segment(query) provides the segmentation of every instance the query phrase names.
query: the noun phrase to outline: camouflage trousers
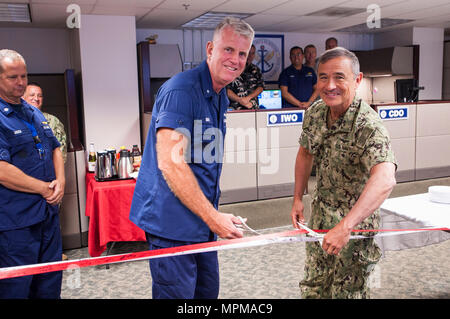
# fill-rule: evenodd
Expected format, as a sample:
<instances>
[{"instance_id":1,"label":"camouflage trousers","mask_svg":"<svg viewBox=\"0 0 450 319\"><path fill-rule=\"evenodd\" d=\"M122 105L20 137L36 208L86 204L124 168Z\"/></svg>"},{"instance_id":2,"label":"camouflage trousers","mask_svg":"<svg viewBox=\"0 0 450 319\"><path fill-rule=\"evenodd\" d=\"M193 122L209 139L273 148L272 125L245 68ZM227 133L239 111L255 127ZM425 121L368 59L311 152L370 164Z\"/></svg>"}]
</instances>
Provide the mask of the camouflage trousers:
<instances>
[{"instance_id":1,"label":"camouflage trousers","mask_svg":"<svg viewBox=\"0 0 450 319\"><path fill-rule=\"evenodd\" d=\"M337 256L333 255L328 255L322 248L318 242L306 242L306 255L304 279L300 283L302 298L365 299L370 297L369 292L369 278L381 256L381 251L373 239L358 239L354 240L350 240ZM311 227L315 229L332 229L343 216L337 216L336 209L332 215L328 214L326 218L322 218L324 212L323 205L316 213L321 212L320 214L314 214L314 209L311 223ZM362 228L377 226L377 222L371 219L368 225Z\"/></svg>"}]
</instances>

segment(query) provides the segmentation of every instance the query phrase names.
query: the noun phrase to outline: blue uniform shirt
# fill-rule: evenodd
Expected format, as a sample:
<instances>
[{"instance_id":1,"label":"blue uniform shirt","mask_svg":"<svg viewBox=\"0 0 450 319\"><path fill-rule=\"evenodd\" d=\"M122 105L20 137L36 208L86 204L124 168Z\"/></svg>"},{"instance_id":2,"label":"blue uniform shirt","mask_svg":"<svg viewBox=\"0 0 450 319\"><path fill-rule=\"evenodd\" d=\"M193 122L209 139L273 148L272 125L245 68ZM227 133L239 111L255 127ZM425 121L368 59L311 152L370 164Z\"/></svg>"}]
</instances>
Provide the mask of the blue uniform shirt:
<instances>
[{"instance_id":1,"label":"blue uniform shirt","mask_svg":"<svg viewBox=\"0 0 450 319\"><path fill-rule=\"evenodd\" d=\"M185 159L196 178L201 189L206 197L217 210L220 193L219 182L222 166L224 139L226 130L225 115L229 102L224 88L218 94L213 90L211 77L207 63L203 61L197 68L177 74L169 80L159 89L153 110L152 117L130 211L130 220L143 230L153 235L173 240L199 242L209 240L210 231L208 226L195 214L182 204L178 198L171 191L158 167L156 149L156 133L158 128L170 128L178 130L190 139L190 144Z\"/></svg>"},{"instance_id":2,"label":"blue uniform shirt","mask_svg":"<svg viewBox=\"0 0 450 319\"><path fill-rule=\"evenodd\" d=\"M282 71L279 77L279 86L288 86L288 92L290 93L301 102L307 102L311 96L314 91L313 87L317 82L317 77L314 70L307 66L303 65L301 70L297 70L293 65L291 65ZM283 108L291 107L295 107L283 98Z\"/></svg>"},{"instance_id":3,"label":"blue uniform shirt","mask_svg":"<svg viewBox=\"0 0 450 319\"><path fill-rule=\"evenodd\" d=\"M21 106L13 106L0 98L0 160L5 161L17 167L26 174L49 183L56 178L53 161L53 150L61 145L55 137L44 116L38 109L21 100ZM0 231L12 230L30 226L38 223L47 218L47 205L50 212L54 213L58 211L57 206L50 206L41 195L15 191L0 185ZM31 129L23 120L27 121L34 127L41 142L39 146L43 151L39 152ZM17 109L23 111L18 113Z\"/></svg>"}]
</instances>

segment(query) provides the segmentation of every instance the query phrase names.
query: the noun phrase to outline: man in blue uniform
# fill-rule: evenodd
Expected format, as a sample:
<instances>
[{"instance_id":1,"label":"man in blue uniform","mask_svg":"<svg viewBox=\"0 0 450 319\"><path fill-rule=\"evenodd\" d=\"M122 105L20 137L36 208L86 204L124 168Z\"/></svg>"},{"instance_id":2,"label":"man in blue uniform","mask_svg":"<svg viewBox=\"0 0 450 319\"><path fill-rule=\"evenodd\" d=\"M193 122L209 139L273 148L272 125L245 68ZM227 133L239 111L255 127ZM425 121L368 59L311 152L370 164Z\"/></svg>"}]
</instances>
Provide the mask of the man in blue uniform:
<instances>
[{"instance_id":1,"label":"man in blue uniform","mask_svg":"<svg viewBox=\"0 0 450 319\"><path fill-rule=\"evenodd\" d=\"M242 237L242 232L234 226L241 221L232 214L224 214L217 211L220 194L219 181L222 167L223 147L225 131L225 114L229 103L225 87L243 72L254 35L253 29L246 23L238 19L226 18L215 30L212 41L208 42L206 47L207 59L196 68L176 75L166 82L159 90L153 112L139 175L135 189L129 218L146 232L150 249L157 249L215 240L217 236L230 239ZM217 253L211 252L150 260L153 298L217 298L219 290L219 275Z\"/></svg>"},{"instance_id":2,"label":"man in blue uniform","mask_svg":"<svg viewBox=\"0 0 450 319\"><path fill-rule=\"evenodd\" d=\"M290 55L291 65L282 71L279 77L279 86L281 90L283 99L283 108L296 107L306 109L314 102L319 93L316 90L317 77L313 69L303 64L303 57L304 59L302 48L295 46L290 49Z\"/></svg>"},{"instance_id":3,"label":"man in blue uniform","mask_svg":"<svg viewBox=\"0 0 450 319\"><path fill-rule=\"evenodd\" d=\"M41 112L21 99L27 85L27 71L25 61L21 55L11 50L0 50L0 268L56 261L61 260L62 248L58 212L58 205L64 194L65 179L63 158L59 143ZM62 272L51 272L51 273L0 280L0 298L60 298Z\"/></svg>"}]
</instances>

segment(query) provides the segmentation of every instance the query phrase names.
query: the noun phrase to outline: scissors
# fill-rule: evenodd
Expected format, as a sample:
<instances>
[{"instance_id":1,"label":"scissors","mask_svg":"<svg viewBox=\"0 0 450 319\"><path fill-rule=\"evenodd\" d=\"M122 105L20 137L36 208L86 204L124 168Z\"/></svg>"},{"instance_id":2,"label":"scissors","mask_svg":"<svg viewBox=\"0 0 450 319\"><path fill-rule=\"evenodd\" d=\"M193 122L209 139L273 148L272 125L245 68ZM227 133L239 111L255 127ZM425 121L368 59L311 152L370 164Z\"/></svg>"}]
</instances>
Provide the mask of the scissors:
<instances>
[{"instance_id":1,"label":"scissors","mask_svg":"<svg viewBox=\"0 0 450 319\"><path fill-rule=\"evenodd\" d=\"M321 246L322 246L323 242L323 237L326 235L320 234L318 233L309 228L305 225L299 222L296 223L302 228L307 231L310 236L317 238Z\"/></svg>"},{"instance_id":2,"label":"scissors","mask_svg":"<svg viewBox=\"0 0 450 319\"><path fill-rule=\"evenodd\" d=\"M240 230L244 231L248 231L252 233L257 235L261 235L261 233L251 228L246 224L244 220L241 216L237 216L237 217L241 222L241 224L235 224L235 227L239 229Z\"/></svg>"}]
</instances>

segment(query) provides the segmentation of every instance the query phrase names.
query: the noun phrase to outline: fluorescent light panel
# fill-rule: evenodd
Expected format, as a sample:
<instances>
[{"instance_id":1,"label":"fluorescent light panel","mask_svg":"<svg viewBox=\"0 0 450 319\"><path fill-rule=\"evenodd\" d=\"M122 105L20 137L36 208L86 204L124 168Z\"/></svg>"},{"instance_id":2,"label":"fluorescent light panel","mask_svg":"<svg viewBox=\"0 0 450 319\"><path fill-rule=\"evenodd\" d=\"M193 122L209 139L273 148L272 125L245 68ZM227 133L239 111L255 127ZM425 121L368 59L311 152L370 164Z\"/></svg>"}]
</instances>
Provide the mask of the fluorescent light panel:
<instances>
[{"instance_id":1,"label":"fluorescent light panel","mask_svg":"<svg viewBox=\"0 0 450 319\"><path fill-rule=\"evenodd\" d=\"M0 3L0 22L26 22L30 23L31 21L30 12L28 4L18 4L4 3Z\"/></svg>"},{"instance_id":2,"label":"fluorescent light panel","mask_svg":"<svg viewBox=\"0 0 450 319\"><path fill-rule=\"evenodd\" d=\"M208 12L182 25L183 28L190 28L209 29L213 29L226 17L233 17L243 19L248 17L252 14L240 13L234 13L212 12Z\"/></svg>"}]
</instances>

